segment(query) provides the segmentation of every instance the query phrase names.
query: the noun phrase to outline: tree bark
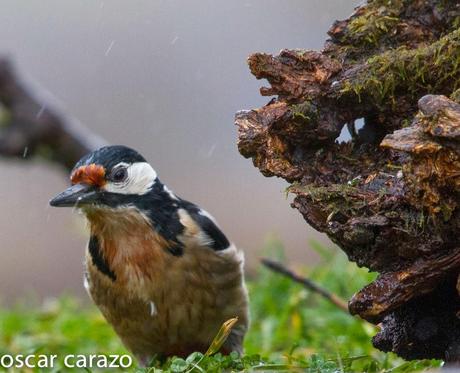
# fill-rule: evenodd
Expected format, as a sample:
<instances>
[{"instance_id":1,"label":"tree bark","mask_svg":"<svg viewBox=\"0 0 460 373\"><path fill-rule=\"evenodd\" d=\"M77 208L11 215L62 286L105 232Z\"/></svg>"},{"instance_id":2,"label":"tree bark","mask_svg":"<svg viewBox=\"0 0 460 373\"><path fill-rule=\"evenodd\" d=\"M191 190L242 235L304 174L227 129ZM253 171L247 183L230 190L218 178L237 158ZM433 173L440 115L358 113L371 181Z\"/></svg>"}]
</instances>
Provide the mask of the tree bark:
<instances>
[{"instance_id":1,"label":"tree bark","mask_svg":"<svg viewBox=\"0 0 460 373\"><path fill-rule=\"evenodd\" d=\"M381 323L382 329L373 339L374 345L384 351L392 351L407 359L430 358L459 360L458 343L460 339L459 299L460 244L460 105L455 102L460 98L460 9L455 1L374 0L357 8L351 18L333 23L323 51L284 50L277 56L259 53L250 56L247 64L257 79L267 79L271 86L260 89L263 96L274 96L265 107L236 113L239 152L253 162L265 176L279 176L292 183L288 190L296 196L292 204L314 228L327 234L355 263L380 273L378 278L355 295L349 303L350 312L372 322ZM336 141L345 125L349 128L353 139L345 144ZM354 124L359 119L365 123L358 132Z\"/></svg>"}]
</instances>

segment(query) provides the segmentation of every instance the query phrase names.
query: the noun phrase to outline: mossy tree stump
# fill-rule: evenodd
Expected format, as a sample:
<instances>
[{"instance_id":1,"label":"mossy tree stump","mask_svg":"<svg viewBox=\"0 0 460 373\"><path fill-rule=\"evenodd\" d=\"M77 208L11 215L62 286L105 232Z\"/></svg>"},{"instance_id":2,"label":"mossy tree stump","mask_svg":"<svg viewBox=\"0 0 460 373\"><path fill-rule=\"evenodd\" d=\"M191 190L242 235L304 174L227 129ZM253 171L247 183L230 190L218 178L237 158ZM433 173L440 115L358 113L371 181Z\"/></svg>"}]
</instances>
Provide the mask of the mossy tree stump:
<instances>
[{"instance_id":1,"label":"mossy tree stump","mask_svg":"<svg viewBox=\"0 0 460 373\"><path fill-rule=\"evenodd\" d=\"M292 183L288 190L296 195L292 206L298 209L309 224L330 237L356 263L379 273L378 278L355 295L349 303L350 312L383 327L373 340L375 346L384 351L393 351L406 359L437 358L452 361L460 361L460 280L460 111L459 99L460 77L460 5L454 1L397 1L374 0L356 9L351 18L333 23L323 51L283 50L277 57L257 52L249 57L249 68L258 79L266 78L271 86L260 89L263 96L276 96L263 108L236 113L241 155L250 158L265 176L279 176ZM346 124L352 135L352 141L340 144L336 141ZM365 126L357 132L353 125L361 117Z\"/></svg>"}]
</instances>

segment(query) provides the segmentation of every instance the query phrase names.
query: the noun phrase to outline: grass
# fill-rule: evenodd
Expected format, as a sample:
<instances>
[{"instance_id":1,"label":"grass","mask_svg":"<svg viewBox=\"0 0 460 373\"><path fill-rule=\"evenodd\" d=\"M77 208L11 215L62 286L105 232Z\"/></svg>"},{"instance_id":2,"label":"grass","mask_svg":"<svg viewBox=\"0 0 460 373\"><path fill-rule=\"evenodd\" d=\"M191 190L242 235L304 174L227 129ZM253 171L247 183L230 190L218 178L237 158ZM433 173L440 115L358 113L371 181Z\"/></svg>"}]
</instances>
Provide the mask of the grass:
<instances>
[{"instance_id":1,"label":"grass","mask_svg":"<svg viewBox=\"0 0 460 373\"><path fill-rule=\"evenodd\" d=\"M155 361L152 368L142 370L133 364L129 371L148 372L199 372L246 371L356 372L411 372L441 365L436 361L405 362L393 355L381 353L373 348L370 341L377 329L367 323L351 316L282 276L261 269L255 278L248 280L251 302L251 327L245 342L246 355L241 357L236 354L224 356L218 353L208 357L196 352L186 359L172 358L161 364ZM115 335L95 307L84 305L72 297L63 297L32 308L24 304L9 308L0 308L0 356L7 354L58 354L54 369L37 369L27 371L66 371L63 360L65 355L120 354L127 353ZM324 248L316 244L315 249L322 255L322 262L313 268L302 271L310 277L325 287L346 299L365 284L372 280L374 276L348 262L342 254ZM272 242L267 255L279 257L282 250L280 243ZM95 367L81 371L99 371Z\"/></svg>"}]
</instances>

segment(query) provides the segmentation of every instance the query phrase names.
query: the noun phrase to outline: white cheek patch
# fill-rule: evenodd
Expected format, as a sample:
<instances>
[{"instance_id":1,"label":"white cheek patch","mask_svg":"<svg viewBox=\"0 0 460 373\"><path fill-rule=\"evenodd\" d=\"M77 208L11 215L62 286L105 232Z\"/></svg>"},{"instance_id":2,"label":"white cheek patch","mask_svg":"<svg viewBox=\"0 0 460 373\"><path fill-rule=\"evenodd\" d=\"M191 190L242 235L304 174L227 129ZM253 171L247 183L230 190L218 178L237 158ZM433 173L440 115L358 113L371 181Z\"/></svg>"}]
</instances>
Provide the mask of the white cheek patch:
<instances>
[{"instance_id":1,"label":"white cheek patch","mask_svg":"<svg viewBox=\"0 0 460 373\"><path fill-rule=\"evenodd\" d=\"M154 169L146 162L138 162L131 165L124 164L123 162L113 167L127 166L128 177L124 181L119 183L113 182L109 182L102 188L109 192L123 194L133 194L142 195L149 192L156 181L157 175Z\"/></svg>"}]
</instances>

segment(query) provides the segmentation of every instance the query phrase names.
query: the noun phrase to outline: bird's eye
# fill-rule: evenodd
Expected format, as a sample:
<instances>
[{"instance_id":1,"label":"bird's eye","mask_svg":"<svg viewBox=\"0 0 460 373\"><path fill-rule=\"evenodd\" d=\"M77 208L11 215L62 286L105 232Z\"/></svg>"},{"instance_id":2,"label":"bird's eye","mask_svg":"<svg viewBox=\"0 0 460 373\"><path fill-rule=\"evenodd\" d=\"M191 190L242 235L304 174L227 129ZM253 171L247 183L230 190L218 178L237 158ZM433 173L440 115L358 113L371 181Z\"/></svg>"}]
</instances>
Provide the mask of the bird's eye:
<instances>
[{"instance_id":1,"label":"bird's eye","mask_svg":"<svg viewBox=\"0 0 460 373\"><path fill-rule=\"evenodd\" d=\"M123 167L121 167L116 169L112 172L111 179L115 182L120 182L124 181L127 177L127 169Z\"/></svg>"}]
</instances>

